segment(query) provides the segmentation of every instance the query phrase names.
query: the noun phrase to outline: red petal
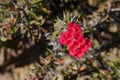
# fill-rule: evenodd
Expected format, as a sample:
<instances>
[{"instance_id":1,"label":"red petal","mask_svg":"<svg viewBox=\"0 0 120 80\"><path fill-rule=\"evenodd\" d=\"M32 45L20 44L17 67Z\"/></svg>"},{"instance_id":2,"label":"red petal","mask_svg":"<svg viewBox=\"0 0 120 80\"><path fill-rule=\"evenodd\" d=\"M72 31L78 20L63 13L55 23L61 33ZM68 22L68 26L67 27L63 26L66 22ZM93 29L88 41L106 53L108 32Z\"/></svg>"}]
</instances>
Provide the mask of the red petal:
<instances>
[{"instance_id":1,"label":"red petal","mask_svg":"<svg viewBox=\"0 0 120 80\"><path fill-rule=\"evenodd\" d=\"M74 51L78 48L77 47L74 43L73 45L70 45L68 49L70 50L68 51Z\"/></svg>"},{"instance_id":2,"label":"red petal","mask_svg":"<svg viewBox=\"0 0 120 80\"><path fill-rule=\"evenodd\" d=\"M67 36L67 31L66 31L62 33L61 32L60 38L66 38Z\"/></svg>"},{"instance_id":3,"label":"red petal","mask_svg":"<svg viewBox=\"0 0 120 80\"><path fill-rule=\"evenodd\" d=\"M81 49L84 53L87 52L89 47L86 45L84 45L82 49L81 47Z\"/></svg>"},{"instance_id":4,"label":"red petal","mask_svg":"<svg viewBox=\"0 0 120 80\"><path fill-rule=\"evenodd\" d=\"M75 34L75 38L79 40L82 40L80 39L84 38L83 34L78 32L76 33Z\"/></svg>"},{"instance_id":5,"label":"red petal","mask_svg":"<svg viewBox=\"0 0 120 80\"><path fill-rule=\"evenodd\" d=\"M73 51L69 51L69 54L72 56L76 55L75 54L75 52Z\"/></svg>"},{"instance_id":6,"label":"red petal","mask_svg":"<svg viewBox=\"0 0 120 80\"><path fill-rule=\"evenodd\" d=\"M89 47L93 46L92 45L92 41L89 41L87 45Z\"/></svg>"},{"instance_id":7,"label":"red petal","mask_svg":"<svg viewBox=\"0 0 120 80\"><path fill-rule=\"evenodd\" d=\"M82 47L86 42L86 39L84 38L83 37L80 41Z\"/></svg>"},{"instance_id":8,"label":"red petal","mask_svg":"<svg viewBox=\"0 0 120 80\"><path fill-rule=\"evenodd\" d=\"M75 57L78 58L80 58L84 56L84 52L83 52L79 49L80 50L76 51Z\"/></svg>"},{"instance_id":9,"label":"red petal","mask_svg":"<svg viewBox=\"0 0 120 80\"><path fill-rule=\"evenodd\" d=\"M66 40L64 38L60 38L59 40L60 44L66 44Z\"/></svg>"}]
</instances>

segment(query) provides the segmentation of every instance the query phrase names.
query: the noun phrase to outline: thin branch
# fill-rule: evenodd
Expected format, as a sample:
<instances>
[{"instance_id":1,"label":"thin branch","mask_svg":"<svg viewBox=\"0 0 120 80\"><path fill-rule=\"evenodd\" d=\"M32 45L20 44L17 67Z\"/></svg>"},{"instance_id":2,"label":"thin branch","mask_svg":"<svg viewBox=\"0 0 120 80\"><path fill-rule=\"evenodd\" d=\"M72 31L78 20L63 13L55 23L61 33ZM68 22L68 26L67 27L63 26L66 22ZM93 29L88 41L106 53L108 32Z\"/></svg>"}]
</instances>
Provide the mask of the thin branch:
<instances>
[{"instance_id":1,"label":"thin branch","mask_svg":"<svg viewBox=\"0 0 120 80\"><path fill-rule=\"evenodd\" d=\"M7 7L7 5L2 3L0 3L1 6Z\"/></svg>"},{"instance_id":2,"label":"thin branch","mask_svg":"<svg viewBox=\"0 0 120 80\"><path fill-rule=\"evenodd\" d=\"M113 11L120 11L120 8L114 8L109 11L115 12Z\"/></svg>"}]
</instances>

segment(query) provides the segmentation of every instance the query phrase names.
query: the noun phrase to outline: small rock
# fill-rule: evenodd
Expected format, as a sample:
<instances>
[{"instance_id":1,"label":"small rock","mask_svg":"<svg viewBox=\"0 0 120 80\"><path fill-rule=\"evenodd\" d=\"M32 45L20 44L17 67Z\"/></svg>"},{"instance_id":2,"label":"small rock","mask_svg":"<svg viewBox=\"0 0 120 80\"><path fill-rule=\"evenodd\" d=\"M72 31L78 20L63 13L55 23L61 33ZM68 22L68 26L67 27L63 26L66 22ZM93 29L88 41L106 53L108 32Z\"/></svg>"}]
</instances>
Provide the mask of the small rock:
<instances>
[{"instance_id":1,"label":"small rock","mask_svg":"<svg viewBox=\"0 0 120 80\"><path fill-rule=\"evenodd\" d=\"M117 25L116 24L112 24L109 28L108 30L113 33L119 32L117 31L119 30Z\"/></svg>"}]
</instances>

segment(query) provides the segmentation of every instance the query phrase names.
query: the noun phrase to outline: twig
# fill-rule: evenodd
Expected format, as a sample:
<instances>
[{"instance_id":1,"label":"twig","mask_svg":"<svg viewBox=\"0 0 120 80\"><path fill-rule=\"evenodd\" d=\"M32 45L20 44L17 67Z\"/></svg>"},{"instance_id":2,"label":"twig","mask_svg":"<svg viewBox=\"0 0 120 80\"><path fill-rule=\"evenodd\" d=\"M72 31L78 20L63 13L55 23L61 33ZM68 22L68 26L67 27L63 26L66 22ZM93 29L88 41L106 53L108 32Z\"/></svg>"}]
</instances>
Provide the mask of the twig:
<instances>
[{"instance_id":1,"label":"twig","mask_svg":"<svg viewBox=\"0 0 120 80\"><path fill-rule=\"evenodd\" d=\"M0 3L1 6L7 7L7 5L2 3Z\"/></svg>"},{"instance_id":2,"label":"twig","mask_svg":"<svg viewBox=\"0 0 120 80\"><path fill-rule=\"evenodd\" d=\"M109 10L113 12L116 11L120 11L120 8L115 8L113 9Z\"/></svg>"}]
</instances>

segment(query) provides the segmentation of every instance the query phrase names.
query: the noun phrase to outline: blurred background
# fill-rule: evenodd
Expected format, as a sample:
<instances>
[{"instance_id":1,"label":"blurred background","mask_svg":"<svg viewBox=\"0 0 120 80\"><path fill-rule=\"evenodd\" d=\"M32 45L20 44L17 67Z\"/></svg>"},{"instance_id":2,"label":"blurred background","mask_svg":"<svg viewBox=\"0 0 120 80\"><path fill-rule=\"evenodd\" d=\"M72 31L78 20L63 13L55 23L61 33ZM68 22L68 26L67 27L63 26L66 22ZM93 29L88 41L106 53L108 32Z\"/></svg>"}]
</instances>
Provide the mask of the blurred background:
<instances>
[{"instance_id":1,"label":"blurred background","mask_svg":"<svg viewBox=\"0 0 120 80\"><path fill-rule=\"evenodd\" d=\"M120 80L120 0L0 0L0 80ZM69 55L66 46L60 45L59 42L59 36L67 27L69 22L75 22L80 25L86 38L90 39L93 43L92 47L88 51L83 58L77 59Z\"/></svg>"}]
</instances>

